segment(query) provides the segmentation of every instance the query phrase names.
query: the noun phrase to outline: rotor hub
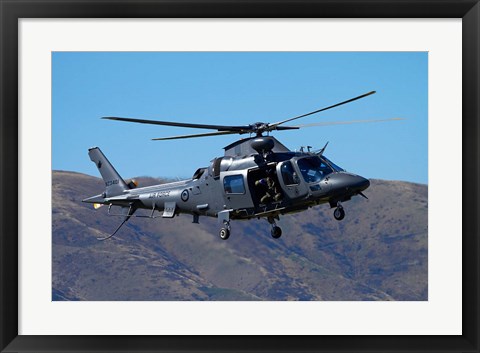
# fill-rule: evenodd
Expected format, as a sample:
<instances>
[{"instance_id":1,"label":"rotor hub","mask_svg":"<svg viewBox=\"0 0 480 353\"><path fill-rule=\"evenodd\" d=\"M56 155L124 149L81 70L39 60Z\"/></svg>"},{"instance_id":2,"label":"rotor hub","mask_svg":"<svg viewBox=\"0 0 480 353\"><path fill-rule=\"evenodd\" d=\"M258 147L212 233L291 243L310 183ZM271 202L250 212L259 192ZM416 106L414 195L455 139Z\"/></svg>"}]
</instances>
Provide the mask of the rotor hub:
<instances>
[{"instance_id":1,"label":"rotor hub","mask_svg":"<svg viewBox=\"0 0 480 353\"><path fill-rule=\"evenodd\" d=\"M257 122L248 126L250 127L252 133L254 133L258 136L261 136L262 133L266 131L270 131L269 128L269 124L267 123L261 122Z\"/></svg>"}]
</instances>

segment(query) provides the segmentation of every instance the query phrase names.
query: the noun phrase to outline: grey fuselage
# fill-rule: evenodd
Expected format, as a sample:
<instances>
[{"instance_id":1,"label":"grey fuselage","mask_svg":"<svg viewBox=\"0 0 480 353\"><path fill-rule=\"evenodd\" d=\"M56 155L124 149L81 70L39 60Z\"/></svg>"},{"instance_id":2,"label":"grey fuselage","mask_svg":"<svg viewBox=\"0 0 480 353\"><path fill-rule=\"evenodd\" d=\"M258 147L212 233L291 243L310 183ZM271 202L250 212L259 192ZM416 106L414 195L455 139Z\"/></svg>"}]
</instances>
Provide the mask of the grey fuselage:
<instances>
[{"instance_id":1,"label":"grey fuselage","mask_svg":"<svg viewBox=\"0 0 480 353\"><path fill-rule=\"evenodd\" d=\"M141 208L150 210L152 214L159 210L166 219L182 213L194 215L194 221L198 221L199 216L218 217L220 212L228 212L230 219L247 219L265 217L277 217L281 215L301 211L318 204L329 203L331 207L336 207L339 202L346 201L358 194L369 186L369 181L363 177L344 171L322 155L308 152L294 152L289 150L273 137L263 137L272 141L274 146L265 151L253 150L255 137L241 140L225 148L225 155L211 161L208 167L198 169L191 179L152 186L125 190L120 195L102 197L85 202L95 202L110 205L127 207L134 204L136 209ZM269 183L264 182L269 178Z\"/></svg>"}]
</instances>

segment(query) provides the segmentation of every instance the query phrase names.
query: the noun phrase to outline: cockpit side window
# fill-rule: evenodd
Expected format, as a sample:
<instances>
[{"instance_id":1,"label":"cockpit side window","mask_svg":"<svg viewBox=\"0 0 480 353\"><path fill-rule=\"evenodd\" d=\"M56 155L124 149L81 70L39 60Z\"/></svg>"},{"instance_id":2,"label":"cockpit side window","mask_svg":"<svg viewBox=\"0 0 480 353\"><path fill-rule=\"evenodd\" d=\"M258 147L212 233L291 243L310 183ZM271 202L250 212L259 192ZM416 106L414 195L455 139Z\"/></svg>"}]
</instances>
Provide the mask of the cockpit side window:
<instances>
[{"instance_id":1,"label":"cockpit side window","mask_svg":"<svg viewBox=\"0 0 480 353\"><path fill-rule=\"evenodd\" d=\"M332 173L333 169L318 157L309 157L303 158L298 160L298 166L301 172L304 179L307 183L311 183L320 181L328 174Z\"/></svg>"},{"instance_id":2,"label":"cockpit side window","mask_svg":"<svg viewBox=\"0 0 480 353\"><path fill-rule=\"evenodd\" d=\"M285 161L281 166L281 174L285 185L297 185L299 184L299 180L298 176L294 170L292 165L290 161Z\"/></svg>"}]
</instances>

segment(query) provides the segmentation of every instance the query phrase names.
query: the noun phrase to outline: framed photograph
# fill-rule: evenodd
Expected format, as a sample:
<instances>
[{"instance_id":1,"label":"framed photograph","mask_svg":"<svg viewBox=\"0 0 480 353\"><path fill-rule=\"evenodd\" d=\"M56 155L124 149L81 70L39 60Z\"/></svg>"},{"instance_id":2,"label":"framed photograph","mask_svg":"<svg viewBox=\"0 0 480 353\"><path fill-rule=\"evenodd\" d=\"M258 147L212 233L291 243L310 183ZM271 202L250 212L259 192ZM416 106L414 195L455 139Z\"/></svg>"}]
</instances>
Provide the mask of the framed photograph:
<instances>
[{"instance_id":1,"label":"framed photograph","mask_svg":"<svg viewBox=\"0 0 480 353\"><path fill-rule=\"evenodd\" d=\"M479 1L355 1L219 2L49 1L32 2L3 1L0 8L2 19L1 60L2 64L1 253L0 348L2 352L53 351L319 351L451 351L478 352L478 171Z\"/></svg>"}]
</instances>

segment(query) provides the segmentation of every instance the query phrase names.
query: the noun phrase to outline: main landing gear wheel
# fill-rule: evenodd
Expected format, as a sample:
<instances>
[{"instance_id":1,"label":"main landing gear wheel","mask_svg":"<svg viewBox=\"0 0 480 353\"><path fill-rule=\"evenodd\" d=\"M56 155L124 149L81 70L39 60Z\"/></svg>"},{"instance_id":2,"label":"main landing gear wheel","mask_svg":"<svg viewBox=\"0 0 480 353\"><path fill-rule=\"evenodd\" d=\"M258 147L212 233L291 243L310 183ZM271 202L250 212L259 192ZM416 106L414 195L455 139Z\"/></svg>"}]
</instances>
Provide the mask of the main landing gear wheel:
<instances>
[{"instance_id":1,"label":"main landing gear wheel","mask_svg":"<svg viewBox=\"0 0 480 353\"><path fill-rule=\"evenodd\" d=\"M276 239L280 238L282 234L282 232L281 228L277 226L273 226L271 232L271 236Z\"/></svg>"},{"instance_id":2,"label":"main landing gear wheel","mask_svg":"<svg viewBox=\"0 0 480 353\"><path fill-rule=\"evenodd\" d=\"M334 218L339 221L344 219L345 215L345 211L344 211L343 207L337 207L334 212Z\"/></svg>"},{"instance_id":3,"label":"main landing gear wheel","mask_svg":"<svg viewBox=\"0 0 480 353\"><path fill-rule=\"evenodd\" d=\"M228 221L224 221L224 227L221 228L219 232L220 238L224 240L226 240L229 238L230 234L230 222Z\"/></svg>"},{"instance_id":4,"label":"main landing gear wheel","mask_svg":"<svg viewBox=\"0 0 480 353\"><path fill-rule=\"evenodd\" d=\"M219 232L220 238L224 240L227 240L229 238L230 234L230 230L226 228L221 228Z\"/></svg>"}]
</instances>

